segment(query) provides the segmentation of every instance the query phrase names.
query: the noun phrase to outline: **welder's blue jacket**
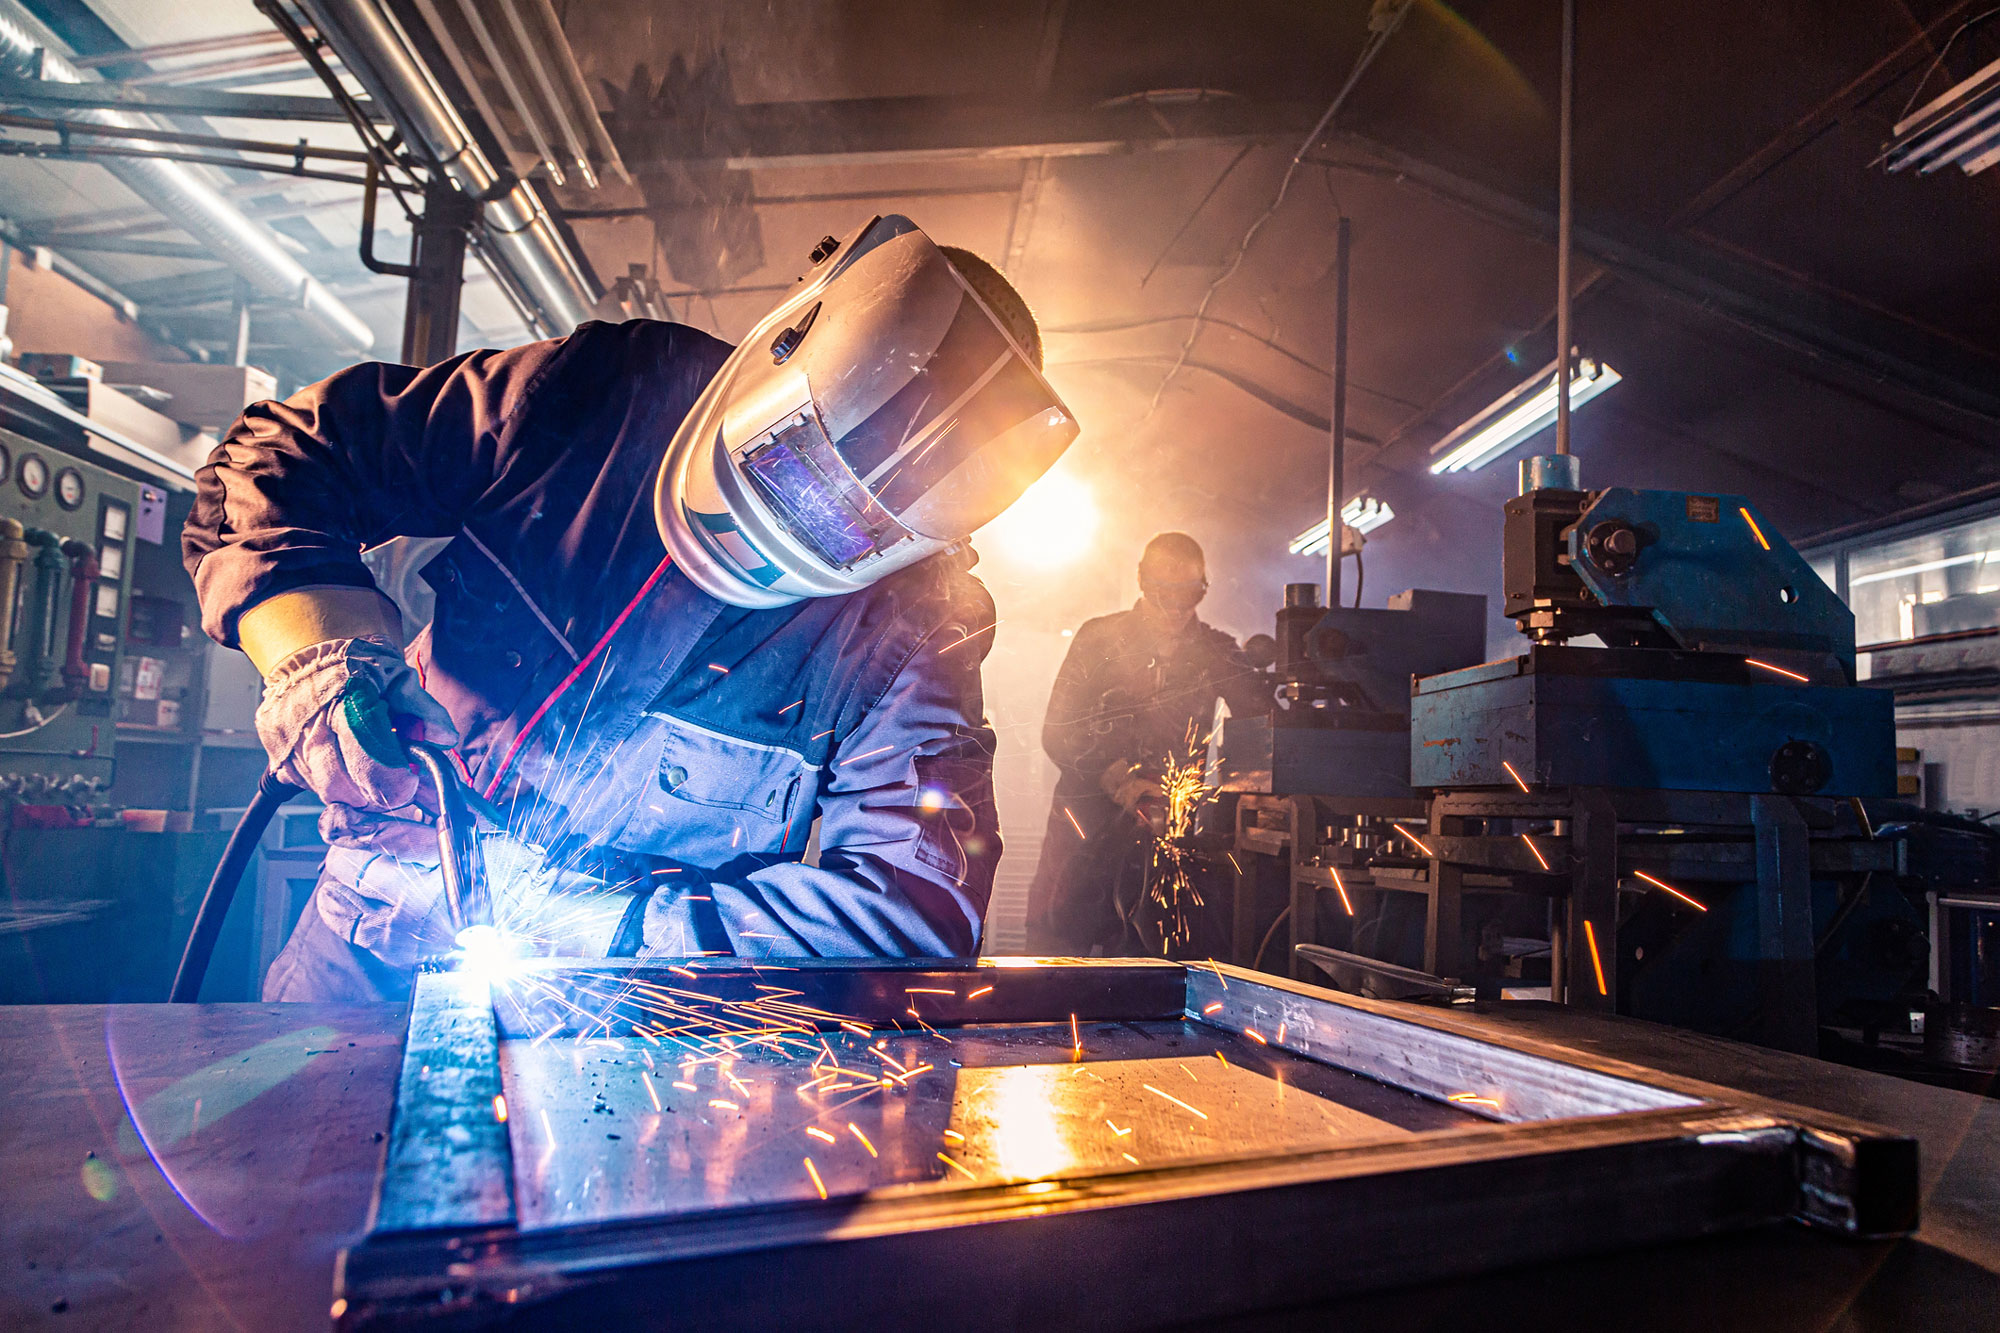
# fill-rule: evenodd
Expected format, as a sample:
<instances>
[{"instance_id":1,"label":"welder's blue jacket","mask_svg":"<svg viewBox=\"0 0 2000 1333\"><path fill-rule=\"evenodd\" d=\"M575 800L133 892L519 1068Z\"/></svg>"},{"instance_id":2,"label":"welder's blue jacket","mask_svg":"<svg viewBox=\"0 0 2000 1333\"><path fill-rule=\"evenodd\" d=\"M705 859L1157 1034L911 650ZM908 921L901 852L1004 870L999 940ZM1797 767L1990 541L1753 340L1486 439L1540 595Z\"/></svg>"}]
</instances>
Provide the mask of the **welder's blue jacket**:
<instances>
[{"instance_id":1,"label":"welder's blue jacket","mask_svg":"<svg viewBox=\"0 0 2000 1333\"><path fill-rule=\"evenodd\" d=\"M757 956L943 956L975 953L1000 845L990 784L994 736L984 722L979 666L991 641L994 607L963 552L928 559L857 593L762 611L731 607L704 594L665 561L652 510L655 474L669 440L730 348L687 326L635 321L585 325L563 340L464 355L423 370L377 363L352 367L285 400L249 408L201 471L183 547L211 636L232 647L243 610L282 591L317 586L373 587L360 551L395 536L454 538L423 574L436 593L435 619L410 652L463 736L457 754L484 790L536 712L631 607L607 646L529 732L496 791L516 830L544 843L591 843L633 855L680 905L689 949ZM392 993L409 944L362 937L341 897L355 888L323 874L316 905L331 933L374 954L331 969ZM815 819L820 822L817 866L802 863ZM355 991L335 980L304 991Z\"/></svg>"}]
</instances>

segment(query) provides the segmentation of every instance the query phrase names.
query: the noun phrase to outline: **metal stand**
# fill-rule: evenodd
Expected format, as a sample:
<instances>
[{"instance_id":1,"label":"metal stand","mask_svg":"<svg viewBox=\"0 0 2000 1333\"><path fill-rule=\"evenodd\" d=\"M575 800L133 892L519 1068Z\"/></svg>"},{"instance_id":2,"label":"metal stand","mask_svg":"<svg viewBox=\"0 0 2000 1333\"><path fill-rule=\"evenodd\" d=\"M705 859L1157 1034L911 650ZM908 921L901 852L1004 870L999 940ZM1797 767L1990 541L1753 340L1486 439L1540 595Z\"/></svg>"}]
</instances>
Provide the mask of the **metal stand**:
<instances>
[{"instance_id":1,"label":"metal stand","mask_svg":"<svg viewBox=\"0 0 2000 1333\"><path fill-rule=\"evenodd\" d=\"M1621 970L1628 959L1619 944L1622 890L1636 898L1655 889L1639 873L1677 885L1715 884L1754 894L1756 1010L1748 1036L1763 1045L1808 1053L1817 1047L1817 1018L1811 904L1811 880L1849 878L1891 868L1891 845L1838 833L1831 801L1780 796L1574 788L1531 792L1458 791L1437 793L1431 802L1425 843L1434 854L1426 872L1374 874L1373 888L1424 893L1428 900L1424 969L1438 976L1468 978L1478 962L1464 956L1461 925L1466 890L1544 894L1551 898L1551 996L1580 1009L1621 1010ZM1548 831L1524 835L1518 825L1540 826Z\"/></svg>"},{"instance_id":2,"label":"metal stand","mask_svg":"<svg viewBox=\"0 0 2000 1333\"><path fill-rule=\"evenodd\" d=\"M1421 799L1363 798L1338 799L1308 795L1284 796L1245 794L1236 806L1234 848L1230 861L1235 872L1231 960L1241 966L1254 966L1256 952L1270 926L1259 909L1259 857L1276 858L1286 865L1286 901L1290 909L1288 963L1279 970L1299 980L1314 980L1318 971L1297 951L1300 945L1336 944L1346 948L1349 939L1324 940L1319 929L1319 895L1336 891L1335 874L1351 899L1355 893L1380 887L1371 876L1365 849L1349 845L1333 835L1337 825L1360 818L1421 820L1425 809Z\"/></svg>"}]
</instances>

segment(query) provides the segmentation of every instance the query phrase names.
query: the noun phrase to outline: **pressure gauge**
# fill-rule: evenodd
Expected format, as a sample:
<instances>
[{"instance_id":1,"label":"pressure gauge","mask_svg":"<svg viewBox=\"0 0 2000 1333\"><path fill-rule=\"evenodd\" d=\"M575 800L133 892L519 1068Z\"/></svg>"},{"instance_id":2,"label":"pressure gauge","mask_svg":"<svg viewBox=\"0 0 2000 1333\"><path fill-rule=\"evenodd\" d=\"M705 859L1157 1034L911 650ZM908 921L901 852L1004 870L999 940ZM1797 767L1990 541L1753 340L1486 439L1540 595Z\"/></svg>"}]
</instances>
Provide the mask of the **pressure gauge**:
<instances>
[{"instance_id":1,"label":"pressure gauge","mask_svg":"<svg viewBox=\"0 0 2000 1333\"><path fill-rule=\"evenodd\" d=\"M21 457L16 480L20 491L30 499L40 499L48 492L49 474L47 463L39 455L29 454Z\"/></svg>"},{"instance_id":2,"label":"pressure gauge","mask_svg":"<svg viewBox=\"0 0 2000 1333\"><path fill-rule=\"evenodd\" d=\"M62 509L74 511L84 503L86 489L84 480L80 472L73 468L64 468L56 476L56 498Z\"/></svg>"}]
</instances>

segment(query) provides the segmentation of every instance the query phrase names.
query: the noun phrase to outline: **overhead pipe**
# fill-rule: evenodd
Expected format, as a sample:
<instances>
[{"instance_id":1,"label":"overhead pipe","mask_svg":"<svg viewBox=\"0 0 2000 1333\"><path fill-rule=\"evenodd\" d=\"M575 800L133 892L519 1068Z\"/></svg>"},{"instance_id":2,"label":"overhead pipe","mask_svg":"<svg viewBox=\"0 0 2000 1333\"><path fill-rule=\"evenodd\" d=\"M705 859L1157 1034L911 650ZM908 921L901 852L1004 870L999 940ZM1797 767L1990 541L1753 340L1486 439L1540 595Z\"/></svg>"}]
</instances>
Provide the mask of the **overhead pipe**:
<instances>
[{"instance_id":1,"label":"overhead pipe","mask_svg":"<svg viewBox=\"0 0 2000 1333\"><path fill-rule=\"evenodd\" d=\"M438 84L398 21L375 0L298 0L329 44L397 127L405 141L422 151L464 195L483 204L484 250L534 305L540 333L556 337L592 318L601 295L533 190L487 156L453 102Z\"/></svg>"},{"instance_id":2,"label":"overhead pipe","mask_svg":"<svg viewBox=\"0 0 2000 1333\"><path fill-rule=\"evenodd\" d=\"M102 159L103 165L151 206L205 246L264 296L296 307L316 329L344 350L366 351L376 339L371 327L335 296L282 247L274 231L250 219L186 164L141 155ZM39 42L7 12L0 12L0 60L19 61L38 59L42 79L73 84L84 82L77 68ZM159 129L147 118L120 111L78 109L72 116L100 125L128 129Z\"/></svg>"}]
</instances>

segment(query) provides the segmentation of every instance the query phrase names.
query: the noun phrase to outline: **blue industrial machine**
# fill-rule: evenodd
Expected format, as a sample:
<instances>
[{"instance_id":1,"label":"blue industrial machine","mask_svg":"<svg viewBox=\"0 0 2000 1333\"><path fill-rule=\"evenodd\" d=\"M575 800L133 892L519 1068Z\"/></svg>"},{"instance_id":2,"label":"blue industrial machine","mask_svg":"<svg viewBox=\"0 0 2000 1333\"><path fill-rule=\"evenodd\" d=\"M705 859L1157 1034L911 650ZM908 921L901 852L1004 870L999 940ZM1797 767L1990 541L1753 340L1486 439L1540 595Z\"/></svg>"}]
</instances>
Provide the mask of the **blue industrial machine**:
<instances>
[{"instance_id":1,"label":"blue industrial machine","mask_svg":"<svg viewBox=\"0 0 2000 1333\"><path fill-rule=\"evenodd\" d=\"M1486 597L1415 589L1391 596L1385 609L1321 608L1317 583L1287 584L1285 606L1276 614L1276 707L1269 716L1230 717L1217 729L1211 783L1227 790L1351 799L1420 800L1410 781L1410 679L1471 664L1484 655Z\"/></svg>"},{"instance_id":2,"label":"blue industrial machine","mask_svg":"<svg viewBox=\"0 0 2000 1333\"><path fill-rule=\"evenodd\" d=\"M1253 966L1276 940L1279 919L1289 920L1289 970L1302 977L1309 967L1298 947L1352 943L1355 908L1374 909L1369 863L1394 835L1394 821L1422 819L1427 794L1412 786L1410 767L1410 678L1474 664L1485 654L1486 598L1482 595L1412 589L1392 596L1384 609L1320 606L1318 584L1288 584L1267 661L1275 657L1269 714L1229 717L1215 729L1211 745L1208 784L1225 796L1214 809L1225 825L1233 881L1232 959ZM1282 893L1276 876L1262 873L1276 861L1284 866Z\"/></svg>"},{"instance_id":3,"label":"blue industrial machine","mask_svg":"<svg viewBox=\"0 0 2000 1333\"><path fill-rule=\"evenodd\" d=\"M1818 966L1840 924L1893 867L1893 846L1875 836L1858 798L1895 792L1893 697L1856 682L1853 615L1743 496L1581 488L1571 456L1524 463L1522 493L1505 506L1504 608L1532 641L1524 655L1418 679L1412 684L1411 783L1432 792L1423 834L1399 828L1400 843L1374 859L1374 882L1425 897L1424 971L1444 980L1537 979L1545 957L1551 998L1810 1051L1819 1039ZM1546 945L1515 938L1535 897L1547 900ZM1815 933L1815 895L1832 926Z\"/></svg>"},{"instance_id":4,"label":"blue industrial machine","mask_svg":"<svg viewBox=\"0 0 2000 1333\"><path fill-rule=\"evenodd\" d=\"M1742 496L1543 486L1507 503L1503 563L1505 610L1534 641L1525 655L1417 680L1412 701L1411 777L1415 786L1439 789L1541 785L1804 795L1885 796L1894 794L1893 700L1887 693L1856 686L1853 614ZM1601 648L1571 642L1594 635Z\"/></svg>"}]
</instances>

